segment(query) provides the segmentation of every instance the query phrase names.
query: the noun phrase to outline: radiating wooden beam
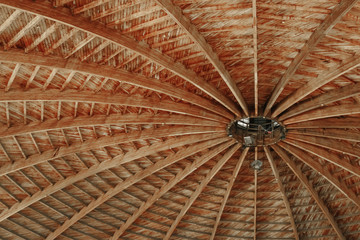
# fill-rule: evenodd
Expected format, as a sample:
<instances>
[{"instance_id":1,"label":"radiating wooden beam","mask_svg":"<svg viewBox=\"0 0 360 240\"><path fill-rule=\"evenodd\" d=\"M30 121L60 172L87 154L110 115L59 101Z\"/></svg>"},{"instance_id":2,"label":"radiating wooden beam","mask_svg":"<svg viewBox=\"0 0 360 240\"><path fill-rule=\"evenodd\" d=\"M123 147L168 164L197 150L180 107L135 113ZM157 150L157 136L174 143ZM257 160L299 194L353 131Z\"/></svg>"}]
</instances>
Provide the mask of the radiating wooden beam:
<instances>
[{"instance_id":1,"label":"radiating wooden beam","mask_svg":"<svg viewBox=\"0 0 360 240\"><path fill-rule=\"evenodd\" d=\"M338 152L347 154L356 157L360 157L360 148L348 143L344 141L339 141L327 138L318 137L293 134L287 134L287 138L309 143L318 146L327 148Z\"/></svg>"},{"instance_id":2,"label":"radiating wooden beam","mask_svg":"<svg viewBox=\"0 0 360 240\"><path fill-rule=\"evenodd\" d=\"M318 108L330 103L344 99L356 96L356 95L360 95L360 83L356 83L358 84L351 84L344 87L327 92L307 101L299 103L299 104L283 114L279 117L279 121L283 121L283 120L294 116L305 112L310 110Z\"/></svg>"},{"instance_id":3,"label":"radiating wooden beam","mask_svg":"<svg viewBox=\"0 0 360 240\"><path fill-rule=\"evenodd\" d=\"M225 67L225 66L220 60L217 54L212 48L206 41L206 40L197 29L197 28L187 17L183 15L182 10L177 6L173 4L171 0L155 0L158 5L160 5L165 12L184 30L196 45L200 48L207 58L212 64L227 85L247 116L249 115L248 107L236 83L232 78L230 74Z\"/></svg>"},{"instance_id":4,"label":"radiating wooden beam","mask_svg":"<svg viewBox=\"0 0 360 240\"><path fill-rule=\"evenodd\" d=\"M5 163L0 167L0 176L7 174L38 164L68 155L86 151L112 145L136 140L160 137L175 135L181 135L194 133L199 132L199 128L197 128L187 127L186 126L176 127L173 126L171 127L158 128L155 130L148 129L136 132L120 134L111 136L106 136L92 140L88 140L82 143L75 143L71 145L45 151L41 153L28 156L26 159ZM223 136L227 133L218 133L214 132L203 135L195 136L186 136L187 141L191 141L191 139L195 137L208 139L209 135L208 134L215 136Z\"/></svg>"},{"instance_id":5,"label":"radiating wooden beam","mask_svg":"<svg viewBox=\"0 0 360 240\"><path fill-rule=\"evenodd\" d=\"M159 161L143 170L127 178L123 181L119 183L114 187L110 189L105 193L101 195L95 200L94 200L77 212L54 231L47 236L46 240L50 240L54 239L73 225L82 218L88 214L102 204L121 192L125 189L129 187L143 179L164 168L180 160L195 154L196 153L215 146L219 144L223 143L229 140L225 138L221 138L219 139L209 140L205 142L194 144L188 147L170 155L163 160Z\"/></svg>"},{"instance_id":6,"label":"radiating wooden beam","mask_svg":"<svg viewBox=\"0 0 360 240\"><path fill-rule=\"evenodd\" d=\"M360 133L356 131L345 130L341 129L327 129L321 128L323 129L303 129L289 130L288 133L291 134L297 134L313 136L330 138L339 140L343 140L355 142L360 142Z\"/></svg>"},{"instance_id":7,"label":"radiating wooden beam","mask_svg":"<svg viewBox=\"0 0 360 240\"><path fill-rule=\"evenodd\" d=\"M291 208L290 203L286 194L285 188L281 180L279 172L274 161L271 153L268 147L264 146L264 150L269 162L276 181L279 187L286 210L290 220L290 223L292 227L295 239L295 240L299 240L299 236L294 218Z\"/></svg>"},{"instance_id":8,"label":"radiating wooden beam","mask_svg":"<svg viewBox=\"0 0 360 240\"><path fill-rule=\"evenodd\" d=\"M148 59L176 74L188 81L207 94L212 97L231 111L236 115L240 116L241 112L231 99L228 98L212 85L207 82L193 71L187 68L182 64L156 50L152 49L146 44L138 42L131 37L113 29L107 28L102 24L95 21L90 22L85 18L81 16L73 16L67 9L60 7L54 9L50 2L34 2L30 0L0 0L0 4L33 13L78 29L87 33L111 42L116 45L127 48Z\"/></svg>"},{"instance_id":9,"label":"radiating wooden beam","mask_svg":"<svg viewBox=\"0 0 360 240\"><path fill-rule=\"evenodd\" d=\"M211 180L219 171L224 165L233 155L242 145L243 144L238 143L226 152L223 156L208 173L206 176L197 187L195 191L191 194L190 198L186 201L180 212L168 230L164 238L162 239L167 240L169 239L184 216L201 193Z\"/></svg>"},{"instance_id":10,"label":"radiating wooden beam","mask_svg":"<svg viewBox=\"0 0 360 240\"><path fill-rule=\"evenodd\" d=\"M253 239L256 240L257 234L257 197L258 179L258 171L256 170L254 170L254 197L253 220ZM257 158L254 159L257 160Z\"/></svg>"},{"instance_id":11,"label":"radiating wooden beam","mask_svg":"<svg viewBox=\"0 0 360 240\"><path fill-rule=\"evenodd\" d=\"M316 78L311 80L307 83L298 89L280 103L278 107L274 111L271 116L274 118L294 104L302 99L317 89L330 82L349 71L359 66L360 64L360 60L359 56L355 56L348 60L343 64L338 67L336 67L334 71L329 72L327 71L323 74ZM319 99L327 101L326 97L325 99ZM331 101L331 95L330 98Z\"/></svg>"},{"instance_id":12,"label":"radiating wooden beam","mask_svg":"<svg viewBox=\"0 0 360 240\"><path fill-rule=\"evenodd\" d=\"M66 90L62 91L53 89L44 91L40 89L32 89L27 91L19 90L10 90L7 92L0 90L0 102L32 101L52 101L75 102L85 102L102 104L123 105L127 106L148 108L178 113L213 120L221 122L228 123L228 119L196 106L192 106L188 104L176 102L169 100L161 100L157 98L143 97L127 95L100 93L102 92L95 93L88 91L84 91L79 94L79 91L73 90Z\"/></svg>"},{"instance_id":13,"label":"radiating wooden beam","mask_svg":"<svg viewBox=\"0 0 360 240\"><path fill-rule=\"evenodd\" d=\"M118 230L116 230L114 234L110 240L116 240L121 237L121 236L132 224L134 222L149 208L160 198L172 188L194 171L199 167L214 157L222 152L226 149L232 145L228 145L226 146L225 145L214 148L208 152L202 155L196 159L182 171L175 176L171 179L170 179L168 183L164 185L158 190L140 206L140 208L135 211ZM233 145L235 141L232 141Z\"/></svg>"},{"instance_id":14,"label":"radiating wooden beam","mask_svg":"<svg viewBox=\"0 0 360 240\"><path fill-rule=\"evenodd\" d=\"M342 117L340 118L328 118L319 120L315 120L286 125L287 130L288 129L301 129L305 128L309 129L320 128L336 128L340 129L345 128L360 128L360 122L358 118L352 117Z\"/></svg>"},{"instance_id":15,"label":"radiating wooden beam","mask_svg":"<svg viewBox=\"0 0 360 240\"><path fill-rule=\"evenodd\" d=\"M59 56L46 56L42 54L34 53L25 54L23 51L12 49L8 51L0 51L0 62L19 63L27 64L51 68L55 68L69 71L73 71L88 75L88 74L99 77L105 77L117 81L130 84L174 97L179 98L197 105L228 118L233 119L234 115L229 112L221 106L217 105L210 101L202 97L184 90L175 87L171 83L163 82L153 78L149 78L139 74L135 74L121 69L116 69L108 66L95 64L82 62L76 59L65 59Z\"/></svg>"},{"instance_id":16,"label":"radiating wooden beam","mask_svg":"<svg viewBox=\"0 0 360 240\"><path fill-rule=\"evenodd\" d=\"M306 58L313 50L316 46L325 36L341 19L352 7L356 4L357 0L342 0L332 11L317 28L312 34L309 39L304 45L289 66L275 87L264 111L264 116L268 115L272 107L283 90L289 81L293 76Z\"/></svg>"},{"instance_id":17,"label":"radiating wooden beam","mask_svg":"<svg viewBox=\"0 0 360 240\"><path fill-rule=\"evenodd\" d=\"M284 142L279 142L278 144L284 149L300 160L302 161L310 167L317 172L335 187L350 200L359 207L360 207L360 198L356 196L356 195L353 191L348 188L346 184L340 181L330 173L328 169L324 166L323 166L318 162L313 159L311 155L300 149L290 145Z\"/></svg>"},{"instance_id":18,"label":"radiating wooden beam","mask_svg":"<svg viewBox=\"0 0 360 240\"><path fill-rule=\"evenodd\" d=\"M356 103L358 104L345 104L333 106L325 107L309 111L299 115L290 118L285 120L284 123L286 125L300 122L313 120L327 118L339 116L344 116L348 115L359 114L360 112L360 104Z\"/></svg>"},{"instance_id":19,"label":"radiating wooden beam","mask_svg":"<svg viewBox=\"0 0 360 240\"><path fill-rule=\"evenodd\" d=\"M222 200L220 208L216 218L215 222L210 239L211 240L213 240L215 237L218 226L220 222L221 218L222 215L228 199L230 195L232 188L238 175L245 158L248 152L249 148L245 148L247 149L244 149L234 169L228 185L227 184L226 192L225 192L223 200Z\"/></svg>"},{"instance_id":20,"label":"radiating wooden beam","mask_svg":"<svg viewBox=\"0 0 360 240\"><path fill-rule=\"evenodd\" d=\"M9 128L5 124L0 126L0 138L25 134L44 131L48 131L58 129L75 128L88 126L111 125L136 124L152 124L175 125L183 125L188 126L193 125L200 126L211 126L215 128L222 127L225 132L226 124L185 115L169 114L140 114L131 113L127 114L98 115L88 116L80 116L75 118L71 117L64 117L59 120L55 118L46 120L42 122L32 122L28 124L17 125Z\"/></svg>"},{"instance_id":21,"label":"radiating wooden beam","mask_svg":"<svg viewBox=\"0 0 360 240\"><path fill-rule=\"evenodd\" d=\"M258 107L259 109L258 102L258 98L259 100L258 93L258 47L257 24L257 13L256 0L252 0L252 6L253 26L253 48L254 54L253 52L254 70L254 79L255 107L255 116L258 116L259 112Z\"/></svg>"},{"instance_id":22,"label":"radiating wooden beam","mask_svg":"<svg viewBox=\"0 0 360 240\"><path fill-rule=\"evenodd\" d=\"M307 143L291 139L286 139L285 142L303 150L321 158L345 170L359 177L360 177L360 167L352 164L349 160L345 159L344 158L337 155L329 152L327 149L320 147Z\"/></svg>"},{"instance_id":23,"label":"radiating wooden beam","mask_svg":"<svg viewBox=\"0 0 360 240\"><path fill-rule=\"evenodd\" d=\"M89 168L81 171L76 174L77 175L72 175L53 184L48 186L40 191L37 192L21 201L14 204L9 208L0 213L0 221L2 221L16 213L24 209L34 203L62 189L83 179L103 171L148 155L154 154L158 152L185 145L201 141L202 140L198 140L203 136L200 135L195 137L193 136L189 136L185 139L171 139L164 142L159 142L149 146L143 147L139 149L135 150L131 150L124 155L119 155L111 159L106 160L100 163L95 164ZM99 146L90 149L95 149L101 147ZM58 154L57 157L61 157ZM191 141L191 137L193 138Z\"/></svg>"},{"instance_id":24,"label":"radiating wooden beam","mask_svg":"<svg viewBox=\"0 0 360 240\"><path fill-rule=\"evenodd\" d=\"M319 195L315 190L312 185L309 181L306 176L290 157L287 154L284 150L277 145L272 145L272 147L275 151L282 159L294 173L306 188L309 192L329 222L340 239L344 240L346 239L343 234L337 223L322 199L321 199Z\"/></svg>"}]
</instances>

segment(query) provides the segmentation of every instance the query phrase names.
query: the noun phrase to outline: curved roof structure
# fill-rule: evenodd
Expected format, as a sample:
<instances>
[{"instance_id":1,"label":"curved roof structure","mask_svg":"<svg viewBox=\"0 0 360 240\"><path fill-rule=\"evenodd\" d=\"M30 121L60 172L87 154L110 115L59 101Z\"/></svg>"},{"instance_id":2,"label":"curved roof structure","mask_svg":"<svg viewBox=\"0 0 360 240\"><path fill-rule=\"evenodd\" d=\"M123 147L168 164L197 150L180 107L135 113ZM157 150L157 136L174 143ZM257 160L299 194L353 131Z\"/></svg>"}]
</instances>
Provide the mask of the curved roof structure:
<instances>
[{"instance_id":1,"label":"curved roof structure","mask_svg":"<svg viewBox=\"0 0 360 240\"><path fill-rule=\"evenodd\" d=\"M0 239L133 239L270 239L283 240L314 239L319 240L360 239L360 3L354 0L52 0L0 0ZM251 166L254 160L262 162L260 171ZM275 135L279 126L284 126L280 135ZM246 124L255 124L254 131Z\"/></svg>"}]
</instances>

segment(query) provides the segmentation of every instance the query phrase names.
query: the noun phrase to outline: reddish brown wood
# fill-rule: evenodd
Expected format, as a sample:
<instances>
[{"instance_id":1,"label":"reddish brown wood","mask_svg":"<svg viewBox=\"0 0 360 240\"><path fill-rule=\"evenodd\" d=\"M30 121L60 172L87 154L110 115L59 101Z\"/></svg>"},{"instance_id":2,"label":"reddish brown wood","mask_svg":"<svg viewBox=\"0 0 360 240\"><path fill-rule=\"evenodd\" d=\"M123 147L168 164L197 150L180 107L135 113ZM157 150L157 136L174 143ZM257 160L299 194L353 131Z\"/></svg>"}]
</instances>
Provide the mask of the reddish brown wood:
<instances>
[{"instance_id":1,"label":"reddish brown wood","mask_svg":"<svg viewBox=\"0 0 360 240\"><path fill-rule=\"evenodd\" d=\"M286 163L289 167L300 180L309 192L332 226L334 230L340 239L346 239L343 234L337 223L322 199L321 198L307 178L302 172L298 166L296 166L295 162L289 158L289 157L284 151L281 147L273 145L272 147L276 152Z\"/></svg>"},{"instance_id":2,"label":"reddish brown wood","mask_svg":"<svg viewBox=\"0 0 360 240\"><path fill-rule=\"evenodd\" d=\"M351 115L360 113L360 104L343 104L345 105L332 106L316 109L302 114L297 116L295 116L285 120L284 123L285 125L292 124L300 122L313 120L318 119L328 118L332 117L341 116Z\"/></svg>"},{"instance_id":3,"label":"reddish brown wood","mask_svg":"<svg viewBox=\"0 0 360 240\"><path fill-rule=\"evenodd\" d=\"M0 221L0 239L155 239L171 238L192 239L336 239L359 239L360 217L358 189L360 173L359 163L359 57L358 24L359 6L352 0L259 1L123 0L0 0L0 47L8 49L0 52ZM261 107L275 100L268 114L287 128L286 138L271 145L287 155L280 158L266 148L249 149L245 158L242 149L235 151L236 140L226 135L232 120L244 117L263 115ZM264 162L261 171L254 172L250 164L255 158ZM235 153L217 172L218 162L230 151ZM300 177L311 193L305 189L295 175ZM269 127L264 133L270 136L274 133ZM271 93L281 85L285 90Z\"/></svg>"},{"instance_id":4,"label":"reddish brown wood","mask_svg":"<svg viewBox=\"0 0 360 240\"><path fill-rule=\"evenodd\" d=\"M353 57L345 63L337 68L333 71L329 73L327 72L317 78L310 81L300 88L298 89L283 101L279 105L274 111L271 116L275 117L279 114L284 111L291 106L317 89L349 71L359 66L360 65L360 61L358 57ZM331 93L326 94L321 99L320 97L314 100L314 104L309 107L314 106L324 104L344 98L344 94L343 91L349 91L349 97L357 93L350 93L349 88L344 88L344 90L335 90ZM357 86L354 86L354 91L356 91ZM300 112L304 111L300 108ZM292 111L289 115L293 114Z\"/></svg>"},{"instance_id":5,"label":"reddish brown wood","mask_svg":"<svg viewBox=\"0 0 360 240\"><path fill-rule=\"evenodd\" d=\"M165 159L156 163L142 171L135 174L124 181L120 183L92 202L75 214L69 219L67 220L58 228L49 235L47 236L46 240L54 239L67 229L96 208L125 189L159 170L164 168L182 159L192 155L198 152L217 145L229 140L226 138L219 138L221 139L210 140L206 142L197 144L179 151L175 154L169 156Z\"/></svg>"},{"instance_id":6,"label":"reddish brown wood","mask_svg":"<svg viewBox=\"0 0 360 240\"><path fill-rule=\"evenodd\" d=\"M68 155L75 154L79 152L88 151L100 147L110 146L114 144L114 142L119 143L155 137L160 137L169 135L168 131L172 131L177 135L183 135L181 134L191 133L191 130L185 127L180 127L178 134L176 129L165 127L167 128L160 128L156 130L152 129L146 130L140 132L136 132L129 134L122 134L111 136L102 137L95 140L90 140L79 143L72 144L71 146L62 147L50 150L44 151L44 152L28 156L27 158L22 160L18 160L14 162L10 162L3 164L0 168L0 176L7 174L29 167L48 161ZM224 136L224 133L219 133L215 134L205 134L204 136L188 137L189 139L194 138L202 139L204 137L205 140L212 136Z\"/></svg>"},{"instance_id":7,"label":"reddish brown wood","mask_svg":"<svg viewBox=\"0 0 360 240\"><path fill-rule=\"evenodd\" d=\"M149 154L184 145L185 144L189 144L187 140L183 141L176 139L170 139L167 143L163 144L162 142L146 147L141 148L137 150L130 151L124 155L120 155L102 162L94 165L89 168L69 177L59 181L52 185L50 185L44 189L35 193L22 201L15 204L11 206L8 210L4 211L0 214L0 222L7 218L24 209L34 203L68 186L93 175L103 171L145 156ZM191 136L197 142L202 138ZM58 153L56 157L61 157Z\"/></svg>"},{"instance_id":8,"label":"reddish brown wood","mask_svg":"<svg viewBox=\"0 0 360 240\"><path fill-rule=\"evenodd\" d=\"M201 35L194 25L183 15L180 8L176 6L169 0L156 0L156 3L160 5L163 9L178 25L182 27L182 28L189 36L202 50L206 56L216 69L231 91L242 108L246 116L249 116L249 111L246 103L238 87L227 70L224 65L219 59L219 58L210 45L206 42L205 38Z\"/></svg>"},{"instance_id":9,"label":"reddish brown wood","mask_svg":"<svg viewBox=\"0 0 360 240\"><path fill-rule=\"evenodd\" d=\"M116 69L105 66L98 67L100 65L81 62L75 59L70 59L66 60L61 57L51 56L45 56L41 54L24 54L23 52L14 50L8 51L3 51L0 55L0 61L5 62L12 62L28 64L45 67L49 67L59 69L64 69L92 75L93 76L105 77L148 89L154 91L166 94L178 98L183 99L192 103L198 105L232 119L233 115L221 107L215 105L209 101L194 94L192 94L184 90L174 88L173 84L169 84L150 78L148 78L138 74L134 74L120 69Z\"/></svg>"},{"instance_id":10,"label":"reddish brown wood","mask_svg":"<svg viewBox=\"0 0 360 240\"><path fill-rule=\"evenodd\" d=\"M293 229L295 239L298 240L299 240L299 236L294 218L289 201L287 196L286 195L285 189L280 177L280 175L275 163L272 155L268 147L265 146L264 149L266 155L269 162L274 175L277 182L279 186L280 191L282 195L283 200L290 220L291 225Z\"/></svg>"},{"instance_id":11,"label":"reddish brown wood","mask_svg":"<svg viewBox=\"0 0 360 240\"><path fill-rule=\"evenodd\" d=\"M0 3L21 10L27 11L41 16L67 25L85 32L90 36L92 35L129 49L149 59L166 68L190 82L211 96L237 115L240 116L241 114L237 106L229 99L221 93L213 86L209 84L195 73L180 63L161 53L150 48L145 44L138 43L132 38L112 29L104 28L103 25L96 22L91 22L91 23L84 18L79 16L74 16L70 14L64 9L56 8L55 10L50 3L44 2L41 3L29 1L19 1L1 0Z\"/></svg>"},{"instance_id":12,"label":"reddish brown wood","mask_svg":"<svg viewBox=\"0 0 360 240\"><path fill-rule=\"evenodd\" d=\"M310 37L306 44L302 47L300 51L291 63L291 64L287 69L285 73L279 81L272 93L264 111L264 115L267 115L270 111L275 102L289 81L295 73L305 59L311 52L315 47L325 36L341 19L347 12L351 10L354 5L356 4L357 0L343 0L337 5L322 23L313 33Z\"/></svg>"},{"instance_id":13,"label":"reddish brown wood","mask_svg":"<svg viewBox=\"0 0 360 240\"><path fill-rule=\"evenodd\" d=\"M283 142L282 141L279 145L293 155L321 174L328 181L333 185L348 198L354 203L358 206L360 207L360 200L353 191L348 188L343 182L341 182L336 178L327 170L325 166L323 166L319 163L313 160L311 156L305 152L297 148L287 144Z\"/></svg>"},{"instance_id":14,"label":"reddish brown wood","mask_svg":"<svg viewBox=\"0 0 360 240\"><path fill-rule=\"evenodd\" d=\"M177 113L194 116L217 121L227 123L228 119L218 115L209 112L201 108L183 103L178 103L166 100L162 101L154 98L142 98L127 95L99 93L85 92L79 94L79 91L69 90L62 91L50 89L46 91L35 89L27 91L19 90L13 90L6 92L0 92L0 102L30 101L56 101L79 102L83 102L103 104L108 104L129 106L138 107L150 108ZM48 81L51 81L55 72L48 77Z\"/></svg>"},{"instance_id":15,"label":"reddish brown wood","mask_svg":"<svg viewBox=\"0 0 360 240\"><path fill-rule=\"evenodd\" d=\"M164 194L168 191L187 176L200 166L211 159L224 150L234 144L234 140L230 142L222 145L204 154L198 158L190 165L181 172L171 179L168 183L164 185L156 192L144 203L141 206L130 218L128 218L126 222L115 232L111 239L114 240L119 238L134 221L152 205Z\"/></svg>"}]
</instances>

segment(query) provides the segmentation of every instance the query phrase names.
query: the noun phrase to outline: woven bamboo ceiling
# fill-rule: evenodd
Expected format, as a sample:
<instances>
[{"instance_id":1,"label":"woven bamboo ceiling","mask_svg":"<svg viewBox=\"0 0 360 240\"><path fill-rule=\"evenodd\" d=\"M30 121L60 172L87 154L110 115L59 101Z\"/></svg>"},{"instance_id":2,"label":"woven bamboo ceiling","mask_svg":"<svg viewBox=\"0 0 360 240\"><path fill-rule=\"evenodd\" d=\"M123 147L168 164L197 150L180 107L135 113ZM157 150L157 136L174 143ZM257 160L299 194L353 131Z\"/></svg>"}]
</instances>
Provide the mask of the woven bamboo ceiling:
<instances>
[{"instance_id":1,"label":"woven bamboo ceiling","mask_svg":"<svg viewBox=\"0 0 360 240\"><path fill-rule=\"evenodd\" d=\"M360 240L360 4L355 0L53 0L0 0L0 239L202 239L353 239ZM274 144L246 147L228 134L229 124L235 120L258 116L272 119L286 127L286 137ZM254 170L250 164L256 159L264 163L260 171Z\"/></svg>"}]
</instances>

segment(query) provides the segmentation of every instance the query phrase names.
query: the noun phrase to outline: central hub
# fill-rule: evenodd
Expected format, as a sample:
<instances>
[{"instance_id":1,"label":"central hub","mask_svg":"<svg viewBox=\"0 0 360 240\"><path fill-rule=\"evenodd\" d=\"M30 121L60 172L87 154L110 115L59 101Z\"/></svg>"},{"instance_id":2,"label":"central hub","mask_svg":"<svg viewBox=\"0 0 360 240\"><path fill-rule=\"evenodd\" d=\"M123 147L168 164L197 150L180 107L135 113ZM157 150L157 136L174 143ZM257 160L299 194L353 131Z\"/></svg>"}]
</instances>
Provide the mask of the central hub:
<instances>
[{"instance_id":1,"label":"central hub","mask_svg":"<svg viewBox=\"0 0 360 240\"><path fill-rule=\"evenodd\" d=\"M263 117L250 117L233 121L228 127L227 131L229 136L235 138L239 142L243 143L243 146L248 147L265 146L273 144L285 138L286 135L286 131L285 127L275 120L269 118Z\"/></svg>"}]
</instances>

